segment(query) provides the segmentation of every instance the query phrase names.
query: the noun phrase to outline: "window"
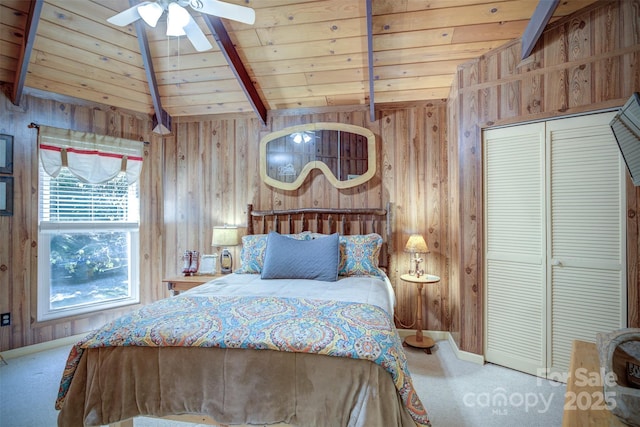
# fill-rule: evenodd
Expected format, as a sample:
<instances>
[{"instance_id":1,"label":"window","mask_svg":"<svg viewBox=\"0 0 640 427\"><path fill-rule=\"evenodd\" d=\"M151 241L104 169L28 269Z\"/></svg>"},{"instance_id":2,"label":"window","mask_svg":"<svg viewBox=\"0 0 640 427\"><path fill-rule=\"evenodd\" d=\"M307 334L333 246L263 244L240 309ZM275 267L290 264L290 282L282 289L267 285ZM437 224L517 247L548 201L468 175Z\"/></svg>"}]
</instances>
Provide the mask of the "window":
<instances>
[{"instance_id":1,"label":"window","mask_svg":"<svg viewBox=\"0 0 640 427\"><path fill-rule=\"evenodd\" d=\"M39 197L38 302L38 320L42 321L120 306L139 302L139 202L137 182L129 184L125 173L121 173L111 180L97 184L86 183L75 176L66 168L62 168L55 179L46 173L41 164L39 175L40 182Z\"/></svg>"}]
</instances>

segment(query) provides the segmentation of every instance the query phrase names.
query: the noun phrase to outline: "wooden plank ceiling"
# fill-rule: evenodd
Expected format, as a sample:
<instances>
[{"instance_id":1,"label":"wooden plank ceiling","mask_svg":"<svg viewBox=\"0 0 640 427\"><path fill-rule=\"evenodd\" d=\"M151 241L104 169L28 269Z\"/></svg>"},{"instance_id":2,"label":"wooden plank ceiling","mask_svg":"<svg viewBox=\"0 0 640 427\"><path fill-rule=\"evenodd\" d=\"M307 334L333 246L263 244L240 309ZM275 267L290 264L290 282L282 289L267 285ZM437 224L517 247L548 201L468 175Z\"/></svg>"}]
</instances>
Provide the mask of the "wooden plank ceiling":
<instances>
[{"instance_id":1,"label":"wooden plank ceiling","mask_svg":"<svg viewBox=\"0 0 640 427\"><path fill-rule=\"evenodd\" d=\"M223 19L224 25L262 101L268 110L369 104L369 86L366 0L227 0L256 9L256 21L253 26ZM447 98L457 65L521 36L538 4L537 0L488 1L484 0L372 0L374 98L375 104ZM134 26L116 27L106 22L108 18L129 7L129 0L44 0L25 80L25 87L150 114L155 111ZM144 25L162 106L172 117L248 112L253 113L254 109L201 16L189 9L214 47L207 52L197 52L186 37L170 38L166 36L166 12L155 29ZM0 80L6 88L15 84L27 26L30 2L23 0L0 0ZM596 0L562 0L553 14L552 21L591 4Z\"/></svg>"}]
</instances>

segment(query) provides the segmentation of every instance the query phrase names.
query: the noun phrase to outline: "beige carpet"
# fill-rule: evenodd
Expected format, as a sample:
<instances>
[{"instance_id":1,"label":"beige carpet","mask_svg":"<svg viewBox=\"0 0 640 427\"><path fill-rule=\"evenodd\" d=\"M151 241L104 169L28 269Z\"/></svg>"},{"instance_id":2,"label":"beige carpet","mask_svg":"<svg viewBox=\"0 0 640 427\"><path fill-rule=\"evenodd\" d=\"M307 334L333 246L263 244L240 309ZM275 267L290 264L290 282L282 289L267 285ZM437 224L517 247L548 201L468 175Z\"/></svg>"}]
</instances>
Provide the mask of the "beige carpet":
<instances>
[{"instance_id":1,"label":"beige carpet","mask_svg":"<svg viewBox=\"0 0 640 427\"><path fill-rule=\"evenodd\" d=\"M434 427L447 426L455 427L512 426L524 427L545 426L552 427L561 425L565 388L563 384L554 383L491 364L479 365L457 359L447 341L439 341L431 356L412 348L406 349L410 369L415 386L421 399L428 410ZM0 427L56 427L57 412L54 408L60 378L69 350L69 345L51 350L6 360L7 365L0 363ZM137 427L173 427L194 425L148 418L138 418L133 425Z\"/></svg>"}]
</instances>

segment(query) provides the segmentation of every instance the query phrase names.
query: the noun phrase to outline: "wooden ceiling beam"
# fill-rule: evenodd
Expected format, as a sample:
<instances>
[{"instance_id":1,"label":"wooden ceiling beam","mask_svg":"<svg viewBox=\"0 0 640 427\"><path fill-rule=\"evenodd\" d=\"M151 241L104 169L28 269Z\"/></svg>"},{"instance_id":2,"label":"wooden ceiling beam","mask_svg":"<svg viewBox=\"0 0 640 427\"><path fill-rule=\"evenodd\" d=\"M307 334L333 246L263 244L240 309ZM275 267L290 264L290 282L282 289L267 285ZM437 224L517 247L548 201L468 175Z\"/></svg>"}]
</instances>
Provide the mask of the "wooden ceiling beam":
<instances>
[{"instance_id":1,"label":"wooden ceiling beam","mask_svg":"<svg viewBox=\"0 0 640 427\"><path fill-rule=\"evenodd\" d=\"M372 4L372 0L366 0L367 26L368 64L369 86L369 103L370 121L374 122L376 118L375 115L374 83L373 54L373 41Z\"/></svg>"},{"instance_id":2,"label":"wooden ceiling beam","mask_svg":"<svg viewBox=\"0 0 640 427\"><path fill-rule=\"evenodd\" d=\"M557 7L559 3L559 0L540 0L523 34L522 39L521 59L523 60L530 55L538 40Z\"/></svg>"},{"instance_id":3,"label":"wooden ceiling beam","mask_svg":"<svg viewBox=\"0 0 640 427\"><path fill-rule=\"evenodd\" d=\"M141 18L134 22L135 28L148 84L154 108L155 114L153 124L153 132L163 135L171 133L172 117L163 109L159 92L148 41L144 26L144 22ZM140 3L135 0L128 0L132 7Z\"/></svg>"},{"instance_id":4,"label":"wooden ceiling beam","mask_svg":"<svg viewBox=\"0 0 640 427\"><path fill-rule=\"evenodd\" d=\"M220 18L212 15L203 14L202 17L207 25L229 65L233 71L239 83L249 100L254 110L265 126L267 122L267 109L255 87L247 71Z\"/></svg>"},{"instance_id":5,"label":"wooden ceiling beam","mask_svg":"<svg viewBox=\"0 0 640 427\"><path fill-rule=\"evenodd\" d=\"M42 8L44 0L32 0L30 4L22 46L18 60L13 88L11 96L11 100L14 105L18 105L22 96L24 85L36 34Z\"/></svg>"},{"instance_id":6,"label":"wooden ceiling beam","mask_svg":"<svg viewBox=\"0 0 640 427\"><path fill-rule=\"evenodd\" d=\"M369 117L372 122L376 122L376 106L374 92L374 85L375 77L373 74L373 9L372 0L367 0L367 52L369 68Z\"/></svg>"}]
</instances>

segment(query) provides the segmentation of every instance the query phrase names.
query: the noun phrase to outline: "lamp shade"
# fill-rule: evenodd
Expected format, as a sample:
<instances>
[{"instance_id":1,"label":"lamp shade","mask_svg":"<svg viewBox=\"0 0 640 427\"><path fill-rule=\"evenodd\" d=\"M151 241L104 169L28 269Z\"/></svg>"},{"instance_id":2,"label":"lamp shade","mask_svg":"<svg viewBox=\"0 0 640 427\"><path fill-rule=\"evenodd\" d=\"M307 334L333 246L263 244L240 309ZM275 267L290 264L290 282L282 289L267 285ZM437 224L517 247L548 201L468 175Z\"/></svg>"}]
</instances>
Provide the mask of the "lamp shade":
<instances>
[{"instance_id":1,"label":"lamp shade","mask_svg":"<svg viewBox=\"0 0 640 427\"><path fill-rule=\"evenodd\" d=\"M239 229L236 227L214 227L212 235L212 246L221 246L219 247L235 246L240 243L239 233Z\"/></svg>"},{"instance_id":2,"label":"lamp shade","mask_svg":"<svg viewBox=\"0 0 640 427\"><path fill-rule=\"evenodd\" d=\"M149 25L152 27L155 27L164 10L158 3L147 3L139 6L137 10L142 19Z\"/></svg>"},{"instance_id":3,"label":"lamp shade","mask_svg":"<svg viewBox=\"0 0 640 427\"><path fill-rule=\"evenodd\" d=\"M190 17L189 12L177 3L173 2L168 4L167 25L167 36L181 36L186 35L184 28L188 23L189 25Z\"/></svg>"},{"instance_id":4,"label":"lamp shade","mask_svg":"<svg viewBox=\"0 0 640 427\"><path fill-rule=\"evenodd\" d=\"M404 251L411 253L428 253L429 251L428 247L425 240L423 236L419 234L412 234L409 238L405 247Z\"/></svg>"}]
</instances>

